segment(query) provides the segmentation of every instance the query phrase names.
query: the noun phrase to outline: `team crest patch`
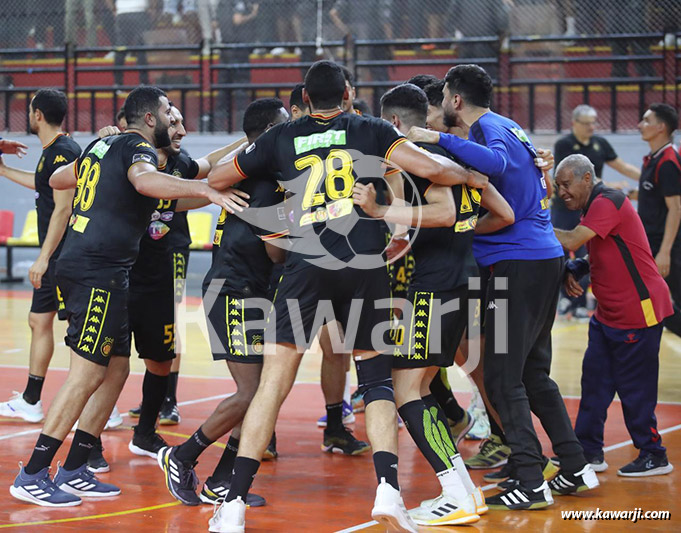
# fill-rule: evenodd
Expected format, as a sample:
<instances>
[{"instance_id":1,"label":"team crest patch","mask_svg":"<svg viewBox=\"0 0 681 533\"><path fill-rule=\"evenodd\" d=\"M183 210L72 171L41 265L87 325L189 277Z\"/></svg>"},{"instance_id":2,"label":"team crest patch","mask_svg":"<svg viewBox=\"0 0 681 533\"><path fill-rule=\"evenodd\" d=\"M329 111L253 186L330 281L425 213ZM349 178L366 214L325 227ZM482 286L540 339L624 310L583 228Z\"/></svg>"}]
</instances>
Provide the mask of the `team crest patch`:
<instances>
[{"instance_id":1,"label":"team crest patch","mask_svg":"<svg viewBox=\"0 0 681 533\"><path fill-rule=\"evenodd\" d=\"M41 158L38 167L38 172L42 172L44 164L44 160L45 160L44 156L42 157Z\"/></svg>"},{"instance_id":2,"label":"team crest patch","mask_svg":"<svg viewBox=\"0 0 681 533\"><path fill-rule=\"evenodd\" d=\"M258 354L259 355L263 353L264 349L263 340L261 335L253 335L252 340L252 349L254 354Z\"/></svg>"},{"instance_id":3,"label":"team crest patch","mask_svg":"<svg viewBox=\"0 0 681 533\"><path fill-rule=\"evenodd\" d=\"M168 226L162 222L158 221L154 221L149 225L148 232L150 237L154 240L158 240L164 237L170 230Z\"/></svg>"},{"instance_id":4,"label":"team crest patch","mask_svg":"<svg viewBox=\"0 0 681 533\"><path fill-rule=\"evenodd\" d=\"M100 350L103 356L108 357L112 349L114 342L113 338L108 337L107 336L101 346Z\"/></svg>"}]
</instances>

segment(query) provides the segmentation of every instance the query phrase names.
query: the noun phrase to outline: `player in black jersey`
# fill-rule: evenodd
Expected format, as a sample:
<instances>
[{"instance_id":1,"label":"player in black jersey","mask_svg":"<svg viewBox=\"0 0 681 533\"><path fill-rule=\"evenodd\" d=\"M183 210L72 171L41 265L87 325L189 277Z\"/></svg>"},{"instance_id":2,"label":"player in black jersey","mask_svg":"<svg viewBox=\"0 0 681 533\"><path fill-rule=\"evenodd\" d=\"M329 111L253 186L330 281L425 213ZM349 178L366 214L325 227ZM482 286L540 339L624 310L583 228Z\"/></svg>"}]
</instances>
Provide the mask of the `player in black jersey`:
<instances>
[{"instance_id":1,"label":"player in black jersey","mask_svg":"<svg viewBox=\"0 0 681 533\"><path fill-rule=\"evenodd\" d=\"M475 522L486 509L482 492L473 485L451 435L446 415L429 390L429 385L439 369L451 366L468 322L468 278L478 273L472 254L473 231L497 230L501 224L512 224L513 213L509 205L493 187L488 186L482 197L479 190L466 185L444 186L411 174L411 186L419 198L420 207L380 206L376 203L374 185L355 184L354 200L371 217L419 228L411 241L416 267L409 289L408 306L397 329L393 376L398 410L415 442L438 476L443 493L439 498L424 503L412 516L419 525L455 525ZM415 85L405 83L384 94L381 100L382 116L405 135L412 126L425 127L428 101L424 92ZM445 151L437 145L419 144L422 150L446 156ZM478 218L481 202L488 211L484 217Z\"/></svg>"},{"instance_id":2,"label":"player in black jersey","mask_svg":"<svg viewBox=\"0 0 681 533\"><path fill-rule=\"evenodd\" d=\"M389 323L388 307L376 309L375 300L388 301L389 290L383 250L385 246L383 223L369 219L353 203L351 196L356 179L383 185L382 158L410 170L451 185L467 182L474 186L485 186L486 178L468 171L450 159L429 154L409 142L386 121L341 112L340 105L347 92L340 66L328 61L319 61L310 68L305 79L304 100L310 104L312 114L294 122L275 126L235 158L220 164L209 176L209 183L217 187L225 187L244 179L264 179L279 171L281 183L293 194L287 216L292 243L267 328L263 370L259 387L244 420L240 445L230 489L223 504L210 521L210 529L242 528L245 521L245 498L271 434L279 408L292 386L303 352L324 321L316 312L320 300L330 301L332 308L319 313L336 315L346 335L345 341L355 357L360 385L364 393L367 431L374 451L374 462L379 483L372 516L392 528L398 527L403 531L415 531L415 526L404 509L397 480L397 422L390 375L393 358L372 342L372 330ZM355 168L355 157L360 157L359 152L366 154ZM365 304L356 305L351 308L353 298ZM349 335L348 324L354 329Z\"/></svg>"},{"instance_id":3,"label":"player in black jersey","mask_svg":"<svg viewBox=\"0 0 681 533\"><path fill-rule=\"evenodd\" d=\"M263 328L248 323L264 320L265 310L247 306L247 299L259 298L268 305L267 292L274 259L283 262L285 248L268 246L272 240L285 236L285 224L280 222L282 231L273 233L262 230L272 224L246 221L223 210L218 220L214 238L212 264L203 282L204 305L214 361L224 360L237 386L237 392L221 402L212 414L191 437L180 446L162 449L159 453L159 463L166 474L166 485L173 496L187 505L196 505L200 502L213 503L224 496L229 488L232 468L239 442L241 421L257 389L262 368L264 341ZM279 99L262 99L251 103L244 112L243 128L251 143L272 126L288 120L288 114ZM222 458L213 473L205 482L201 494L197 497L192 470L201 452L231 430L231 434ZM281 204L284 200L283 189L274 180L249 180L239 184L239 188L248 196L251 209L257 210ZM247 500L250 506L264 505L264 498L250 493Z\"/></svg>"},{"instance_id":4,"label":"player in black jersey","mask_svg":"<svg viewBox=\"0 0 681 533\"><path fill-rule=\"evenodd\" d=\"M57 279L63 294L69 323L66 341L71 350L70 369L67 379L54 400L30 460L21 470L10 490L15 498L46 506L72 506L81 503L80 497L99 497L119 494L120 490L113 485L101 483L87 468L86 461L119 395L129 371L129 336L127 322L128 276L138 252L140 241L159 197L174 198L194 197L206 198L222 207L242 209L232 202L230 195L217 192L204 183L179 179L158 172L155 146L167 146L170 142L168 131L171 123L170 106L164 92L155 87L140 87L130 92L125 104L128 132L122 135L93 141L77 161L60 168L49 181L53 188L72 186L74 177L78 178L72 213L64 245L57 264ZM52 481L49 476L49 464L79 415L79 428L75 433L68 457Z\"/></svg>"},{"instance_id":5,"label":"player in black jersey","mask_svg":"<svg viewBox=\"0 0 681 533\"><path fill-rule=\"evenodd\" d=\"M38 237L41 248L39 256L29 271L29 278L34 287L33 297L29 318L31 333L28 382L23 394L18 394L6 402L0 403L0 416L22 418L30 423L42 422L44 415L40 399L45 376L53 354L54 344L53 322L56 313L64 320L64 304L60 297L55 278L55 265L63 242L63 238L71 211L73 191L53 191L48 182L51 175L56 169L77 159L80 154L80 148L76 142L61 131L61 125L67 109L67 99L64 93L51 89L41 89L34 95L29 108L29 121L31 132L37 135L43 146L43 151L36 170L32 172L7 167L0 157L0 174L21 185L34 190L37 215Z\"/></svg>"}]
</instances>

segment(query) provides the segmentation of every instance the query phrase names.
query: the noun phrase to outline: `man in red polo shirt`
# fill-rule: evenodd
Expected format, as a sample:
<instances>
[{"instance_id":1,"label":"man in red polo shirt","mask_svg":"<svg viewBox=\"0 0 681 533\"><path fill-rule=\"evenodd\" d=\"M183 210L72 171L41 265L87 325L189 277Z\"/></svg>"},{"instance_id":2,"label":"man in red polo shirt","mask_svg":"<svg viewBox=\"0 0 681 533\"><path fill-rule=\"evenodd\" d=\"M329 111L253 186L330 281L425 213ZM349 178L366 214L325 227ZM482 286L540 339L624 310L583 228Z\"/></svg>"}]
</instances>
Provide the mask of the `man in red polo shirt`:
<instances>
[{"instance_id":1,"label":"man in red polo shirt","mask_svg":"<svg viewBox=\"0 0 681 533\"><path fill-rule=\"evenodd\" d=\"M617 392L621 401L626 425L635 447L641 451L637 459L618 470L618 475L636 477L666 474L673 470L658 432L655 411L657 400L660 340L662 332L662 321L673 313L669 290L656 265L641 221L628 198L622 192L594 182L594 167L586 156L575 154L568 157L558 166L555 179L557 192L570 210L582 210L583 216L579 225L571 231L554 230L558 239L566 249L575 250L585 244L588 252L588 258L569 261L566 270L565 286L568 293L577 297L583 289L577 281L590 270L593 290L599 305L589 324L589 340L583 363L582 394L575 429L587 459L598 472L607 469L603 454L603 432L608 408Z\"/></svg>"}]
</instances>

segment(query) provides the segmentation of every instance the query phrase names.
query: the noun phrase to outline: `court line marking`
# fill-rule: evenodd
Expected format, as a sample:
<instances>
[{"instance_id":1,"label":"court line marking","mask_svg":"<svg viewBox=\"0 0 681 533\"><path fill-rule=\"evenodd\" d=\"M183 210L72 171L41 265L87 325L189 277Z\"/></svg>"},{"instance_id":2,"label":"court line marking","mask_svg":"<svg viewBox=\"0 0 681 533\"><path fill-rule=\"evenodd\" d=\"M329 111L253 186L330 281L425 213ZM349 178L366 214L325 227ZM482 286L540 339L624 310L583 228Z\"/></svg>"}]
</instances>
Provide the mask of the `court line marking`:
<instances>
[{"instance_id":1,"label":"court line marking","mask_svg":"<svg viewBox=\"0 0 681 533\"><path fill-rule=\"evenodd\" d=\"M77 517L30 522L5 524L0 525L0 528L9 528L22 527L36 525L43 525L64 523L88 520L109 518L133 514L161 509L181 505L179 501L172 502L143 508L132 509L102 514Z\"/></svg>"},{"instance_id":2,"label":"court line marking","mask_svg":"<svg viewBox=\"0 0 681 533\"><path fill-rule=\"evenodd\" d=\"M375 521L371 521L334 532L336 533L352 533L376 525L380 525ZM628 440L604 448L604 453L628 446L628 445L633 444L633 440ZM658 431L660 435L670 433L681 429L681 424ZM480 488L485 492L496 487L496 484L489 484Z\"/></svg>"}]
</instances>

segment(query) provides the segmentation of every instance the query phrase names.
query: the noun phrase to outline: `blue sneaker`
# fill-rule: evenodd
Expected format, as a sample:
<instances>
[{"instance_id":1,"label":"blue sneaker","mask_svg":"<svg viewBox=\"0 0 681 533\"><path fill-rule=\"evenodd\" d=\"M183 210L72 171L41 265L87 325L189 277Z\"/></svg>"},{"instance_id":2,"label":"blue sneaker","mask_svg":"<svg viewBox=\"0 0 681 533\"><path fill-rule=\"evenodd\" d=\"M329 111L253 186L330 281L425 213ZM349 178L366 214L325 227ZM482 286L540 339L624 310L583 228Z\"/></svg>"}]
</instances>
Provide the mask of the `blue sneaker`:
<instances>
[{"instance_id":1,"label":"blue sneaker","mask_svg":"<svg viewBox=\"0 0 681 533\"><path fill-rule=\"evenodd\" d=\"M106 497L119 495L121 491L119 488L111 484L104 483L98 480L93 472L89 470L87 463L73 471L68 471L60 466L54 479L54 484L58 486L61 490L81 497L92 498Z\"/></svg>"},{"instance_id":2,"label":"blue sneaker","mask_svg":"<svg viewBox=\"0 0 681 533\"><path fill-rule=\"evenodd\" d=\"M345 401L343 401L342 414L343 418L342 420L343 424L353 424L356 420L352 406ZM326 414L318 419L317 424L318 427L327 427L327 416Z\"/></svg>"},{"instance_id":3,"label":"blue sneaker","mask_svg":"<svg viewBox=\"0 0 681 533\"><path fill-rule=\"evenodd\" d=\"M20 471L10 489L11 495L20 500L46 507L65 507L81 505L82 501L79 497L71 494L60 489L49 477L49 467L44 468L36 474L31 475L26 473L22 464L20 463Z\"/></svg>"}]
</instances>

